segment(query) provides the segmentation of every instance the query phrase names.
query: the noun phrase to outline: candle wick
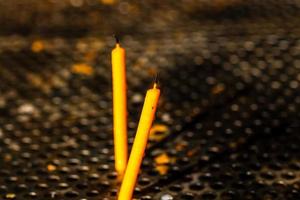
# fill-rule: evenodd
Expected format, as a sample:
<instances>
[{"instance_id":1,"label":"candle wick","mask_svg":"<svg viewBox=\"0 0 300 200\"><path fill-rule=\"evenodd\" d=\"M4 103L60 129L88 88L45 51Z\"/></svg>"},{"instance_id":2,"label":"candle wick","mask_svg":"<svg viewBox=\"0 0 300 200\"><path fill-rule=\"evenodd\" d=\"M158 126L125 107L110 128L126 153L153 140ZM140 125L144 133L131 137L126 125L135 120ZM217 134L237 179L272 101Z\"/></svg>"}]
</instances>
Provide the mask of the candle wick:
<instances>
[{"instance_id":1,"label":"candle wick","mask_svg":"<svg viewBox=\"0 0 300 200\"><path fill-rule=\"evenodd\" d=\"M117 35L114 35L115 40L118 45L120 42L120 41Z\"/></svg>"},{"instance_id":2,"label":"candle wick","mask_svg":"<svg viewBox=\"0 0 300 200\"><path fill-rule=\"evenodd\" d=\"M153 88L157 88L158 82L158 73L156 73L154 81L154 85Z\"/></svg>"}]
</instances>

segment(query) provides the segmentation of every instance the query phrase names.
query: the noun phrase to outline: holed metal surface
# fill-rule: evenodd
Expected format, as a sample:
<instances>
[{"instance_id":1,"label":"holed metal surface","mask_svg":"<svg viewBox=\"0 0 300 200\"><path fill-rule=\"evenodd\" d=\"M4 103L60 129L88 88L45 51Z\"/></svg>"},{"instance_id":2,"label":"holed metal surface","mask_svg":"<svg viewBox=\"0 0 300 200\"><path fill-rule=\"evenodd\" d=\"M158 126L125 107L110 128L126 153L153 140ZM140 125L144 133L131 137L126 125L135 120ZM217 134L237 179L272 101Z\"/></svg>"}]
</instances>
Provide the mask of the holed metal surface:
<instances>
[{"instance_id":1,"label":"holed metal surface","mask_svg":"<svg viewBox=\"0 0 300 200\"><path fill-rule=\"evenodd\" d=\"M299 199L300 191L299 113L300 109L300 33L297 27L299 20L297 12L299 1L282 2L234 1L190 2L167 2L160 4L150 1L143 3L134 2L113 3L90 1L49 1L53 8L47 9L38 3L29 3L39 8L33 16L32 7L24 10L24 16L30 16L22 21L16 16L9 16L13 23L7 25L0 38L0 175L0 199L115 199L119 188L114 167L112 129L110 51L114 42L109 33L116 30L122 33L122 43L128 53L129 144L132 144L145 92L150 85L154 74L158 71L162 93L156 121L150 134L149 144L135 191L135 198L144 200L201 199ZM70 16L88 13L97 18L109 12L116 7L118 11L115 16L106 20L102 28L91 28L78 34L74 29L86 27L89 20L84 19L71 25L67 23ZM48 26L38 22L46 16L38 14L42 11L51 17L66 16L64 19L49 21ZM21 24L26 31L15 35L10 34ZM14 5L7 2L4 8L14 9ZM36 18L35 24L31 26L27 19ZM98 24L91 19L90 25ZM168 8L164 16L161 11ZM154 15L157 20L149 21ZM279 12L279 7L287 11ZM63 24L70 30L65 31ZM150 23L141 23L144 19ZM199 11L205 11L203 16Z\"/></svg>"}]
</instances>

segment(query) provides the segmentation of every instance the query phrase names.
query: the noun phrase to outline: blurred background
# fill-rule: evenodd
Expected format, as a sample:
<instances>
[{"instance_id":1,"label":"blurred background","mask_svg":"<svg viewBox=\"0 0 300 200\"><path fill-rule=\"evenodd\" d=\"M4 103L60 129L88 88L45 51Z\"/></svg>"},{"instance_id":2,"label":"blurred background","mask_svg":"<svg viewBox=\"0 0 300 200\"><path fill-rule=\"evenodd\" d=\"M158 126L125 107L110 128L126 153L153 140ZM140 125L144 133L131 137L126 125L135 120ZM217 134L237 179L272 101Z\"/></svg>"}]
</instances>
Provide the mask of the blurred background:
<instances>
[{"instance_id":1,"label":"blurred background","mask_svg":"<svg viewBox=\"0 0 300 200\"><path fill-rule=\"evenodd\" d=\"M1 199L116 199L119 187L114 170L112 127L111 72L110 53L115 44L113 35L117 33L127 54L129 144L132 144L145 93L152 83L157 72L162 92L156 120L149 135L149 143L135 191L135 199L147 200L200 199L300 199L300 122L300 31L299 27L300 1L296 0L184 0L159 2L154 0L136 1L102 0L0 0L0 193Z\"/></svg>"}]
</instances>

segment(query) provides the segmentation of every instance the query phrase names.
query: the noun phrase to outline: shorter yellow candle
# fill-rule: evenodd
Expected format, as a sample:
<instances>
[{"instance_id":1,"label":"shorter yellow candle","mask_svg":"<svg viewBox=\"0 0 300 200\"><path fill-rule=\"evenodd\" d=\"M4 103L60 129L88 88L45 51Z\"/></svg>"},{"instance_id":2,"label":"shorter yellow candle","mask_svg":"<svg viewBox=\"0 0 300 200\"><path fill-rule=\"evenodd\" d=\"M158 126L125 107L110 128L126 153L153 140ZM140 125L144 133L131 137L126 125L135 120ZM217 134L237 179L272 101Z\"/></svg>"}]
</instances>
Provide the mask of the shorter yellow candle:
<instances>
[{"instance_id":1,"label":"shorter yellow candle","mask_svg":"<svg viewBox=\"0 0 300 200\"><path fill-rule=\"evenodd\" d=\"M139 172L143 157L145 151L150 130L154 119L157 106L160 94L160 90L157 88L157 84L155 83L152 89L148 90L146 95L142 111L135 138L133 145L128 163L119 193L118 200L131 200L136 182L137 178Z\"/></svg>"}]
</instances>

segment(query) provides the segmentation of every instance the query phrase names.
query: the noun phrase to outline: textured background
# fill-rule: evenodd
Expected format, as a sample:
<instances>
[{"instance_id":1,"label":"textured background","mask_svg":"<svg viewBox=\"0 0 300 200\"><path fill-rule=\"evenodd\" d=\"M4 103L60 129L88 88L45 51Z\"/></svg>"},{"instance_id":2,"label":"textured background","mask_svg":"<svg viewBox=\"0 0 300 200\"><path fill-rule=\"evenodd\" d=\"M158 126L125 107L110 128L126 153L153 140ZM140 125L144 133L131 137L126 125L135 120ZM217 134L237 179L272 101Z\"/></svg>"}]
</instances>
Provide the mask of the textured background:
<instances>
[{"instance_id":1,"label":"textured background","mask_svg":"<svg viewBox=\"0 0 300 200\"><path fill-rule=\"evenodd\" d=\"M8 1L0 0L0 9L0 196L4 199L115 199L119 188L113 166L114 162L112 136L110 52L114 45L113 34L118 34L127 53L128 93L129 105L129 143L132 144L145 92L151 85L154 76L158 72L162 93L156 121L150 134L149 143L135 192L135 198L144 200L151 199L169 200L180 199L299 199L300 189L299 113L300 109L300 34L299 29L300 1L217 0L209 1L204 0L158 1L74 0L12 0Z\"/></svg>"}]
</instances>

